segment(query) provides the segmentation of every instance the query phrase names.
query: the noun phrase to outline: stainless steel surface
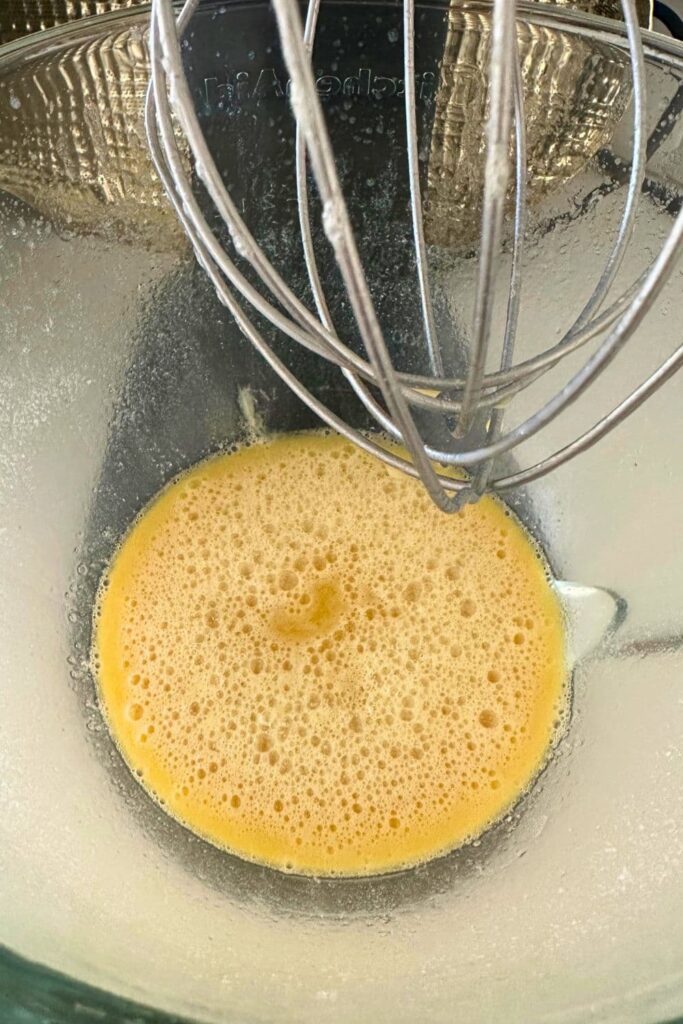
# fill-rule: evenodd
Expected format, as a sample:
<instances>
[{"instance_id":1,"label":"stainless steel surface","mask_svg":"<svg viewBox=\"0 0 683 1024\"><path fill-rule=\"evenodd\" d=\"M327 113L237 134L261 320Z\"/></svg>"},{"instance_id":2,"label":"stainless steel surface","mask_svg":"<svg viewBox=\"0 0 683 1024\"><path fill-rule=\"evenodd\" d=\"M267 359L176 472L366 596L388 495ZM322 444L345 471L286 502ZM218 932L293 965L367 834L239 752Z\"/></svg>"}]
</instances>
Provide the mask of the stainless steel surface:
<instances>
[{"instance_id":1,"label":"stainless steel surface","mask_svg":"<svg viewBox=\"0 0 683 1024\"><path fill-rule=\"evenodd\" d=\"M683 238L683 214L677 219L665 244L644 274L616 298L611 291L631 238L643 182L646 154L644 61L635 0L621 0L628 41L628 77L618 61L604 63L599 33L561 33L547 50L542 89L522 68L540 63L527 41L543 30L544 16L533 12L534 29L525 28L533 9L520 5L521 34L517 28L517 4L508 0L494 0L485 30L473 23L478 46L469 66L487 84L488 110L480 109L473 121L485 124L486 147L455 145L457 164L446 169L451 176L448 202L479 215L468 191L481 192L480 258L466 375L454 378L442 370L448 340L436 336L426 261L427 236L419 174L414 75L414 0L404 0L403 33L407 162L413 225L413 242L423 317L422 332L432 374L421 378L395 369L373 301L344 198L311 61L320 0L310 0L305 32L295 0L273 0L282 49L291 81L290 97L299 135L298 184L303 244L317 315L296 296L255 239L226 190L202 130L185 77L180 45L198 1L187 0L176 24L170 0L152 0L152 76L147 125L155 165L200 263L245 334L301 399L328 424L391 465L419 477L437 506L451 513L486 489L503 491L544 474L593 445L639 405L683 363L683 345L640 385L583 433L539 462L510 474L494 470L496 458L517 448L560 414L607 368L649 309L670 272ZM571 177L613 130L626 103L625 84L631 82L633 123L627 190L622 217L605 264L590 295L559 340L529 360L513 364L521 280L519 250L524 247L529 152L542 169L535 178ZM244 300L288 337L337 365L378 425L406 449L403 459L346 423L310 393L275 354L240 300ZM360 357L339 337L330 318L308 226L309 206L304 169L306 151L319 192L323 225L345 285L365 355ZM595 337L600 344L551 396L538 395L534 411L502 434L502 417L512 397ZM514 275L508 287L508 315L503 338L492 353L492 320L500 279L501 253L511 160L509 139L512 122L516 123L515 212L512 246ZM176 116L194 166L231 238L230 253L217 242L198 201L175 137L171 114ZM446 152L440 98L452 93L450 50L468 38L471 16L466 12L457 26L449 20L445 60L437 87L436 150ZM436 417L455 414L454 443L434 444L416 422L417 409ZM546 108L534 135L528 136L528 86ZM469 241L467 226L454 227L442 216L447 240ZM456 479L436 466L475 469L473 479ZM565 114L563 74L578 87ZM240 261L254 269L268 298L238 268ZM486 420L484 443L473 431L478 413ZM485 372L490 351L500 369ZM560 97L557 123L552 113Z\"/></svg>"},{"instance_id":2,"label":"stainless steel surface","mask_svg":"<svg viewBox=\"0 0 683 1024\"><path fill-rule=\"evenodd\" d=\"M186 242L168 210L145 144L143 109L148 79L148 51L145 25L140 24L107 38L106 45L78 46L55 53L43 52L33 61L24 61L6 88L0 104L0 187L29 202L65 230L91 229L114 238L142 239L153 249L183 248ZM0 39L4 42L53 26L142 4L138 0L12 0L0 9Z\"/></svg>"},{"instance_id":3,"label":"stainless steel surface","mask_svg":"<svg viewBox=\"0 0 683 1024\"><path fill-rule=\"evenodd\" d=\"M572 718L566 739L528 799L480 843L411 873L338 885L282 876L218 852L175 824L132 778L102 721L88 661L92 600L104 567L138 512L178 472L257 433L309 429L319 422L245 340L189 249L153 251L138 238L63 226L4 192L0 196L0 716L0 1019L26 1024L28 1008L38 1004L37 1021L158 1021L162 1012L205 1024L466 1024L656 1024L683 1014L683 767L681 473L682 408L680 375L594 449L508 494L512 507L544 547L557 578L576 581L566 596L577 651ZM310 299L299 231L295 127L281 87L286 80L269 5L224 1L198 11L183 56L207 141L244 218L297 295ZM326 99L326 115L366 275L395 360L417 375L425 365L420 294L412 253L403 98L356 90ZM568 310L584 307L606 264L628 185L633 120L628 109L604 148L572 179L528 206L516 358L530 359L572 323ZM660 250L683 201L683 47L662 37L644 35L648 149L644 191L616 285L620 291L639 277ZM611 370L528 443L533 462L589 428L597 412L631 392L681 341L683 277L679 266ZM370 69L370 90L403 75L402 11L395 3L332 3L322 7L315 64L333 87ZM18 72L47 58L70 69L56 95L62 104L98 47L148 24L145 12L130 12L45 33L0 52L0 96L4 105ZM473 254L426 246L435 326L465 360L476 273ZM262 323L263 334L299 379L359 430L372 421L335 368ZM360 347L310 183L312 233L331 318L349 345ZM431 1L415 7L416 71L420 77L436 67L424 55L448 23L448 7ZM557 21L556 30L596 33L615 62L628 46L622 28L578 14ZM434 104L417 87L418 162L424 182ZM63 136L72 147L88 129L87 114L75 104ZM115 173L118 156L114 146L102 155L102 173ZM508 312L504 301L494 310L494 328L503 335ZM617 605L619 629L603 637ZM106 993L96 1005L86 983ZM3 1017L9 992L17 1013ZM604 642L578 645L585 633ZM560 368L546 375L550 393ZM23 104L12 127L22 131ZM147 1009L117 1003L124 996Z\"/></svg>"},{"instance_id":4,"label":"stainless steel surface","mask_svg":"<svg viewBox=\"0 0 683 1024\"><path fill-rule=\"evenodd\" d=\"M144 141L144 107L149 68L146 26L124 29L104 46L60 52L59 59L43 54L37 63L24 63L13 84L13 91L0 106L0 132L6 144L0 150L0 186L25 199L67 228L85 228L115 237L142 238L152 249L182 247L186 241L162 196ZM435 119L426 213L428 234L434 241L463 220L474 190L471 184L463 193L464 204L448 197L445 176L452 174L454 132L459 111L463 110L462 71L456 68L452 91L440 89L442 111ZM33 32L115 10L144 6L141 0L10 0L0 5L0 42L7 42ZM582 57L578 53L562 77L561 89L580 73ZM482 111L469 109L469 127L481 139ZM600 13L619 18L618 0L601 0ZM86 124L68 123L82 105L89 111ZM450 33L444 56L445 62L453 62L454 31ZM648 0L639 0L639 15L644 26L649 18ZM479 31L487 31L485 25L471 29L469 47L478 45ZM592 10L596 0L577 0L577 9ZM62 92L65 78L73 84L73 95L67 97ZM606 101L614 90L607 70ZM459 3L450 15L457 20L461 7ZM22 117L16 117L16 103L23 105ZM78 145L68 143L78 128ZM113 148L117 160L109 159ZM471 88L468 74L466 88Z\"/></svg>"},{"instance_id":5,"label":"stainless steel surface","mask_svg":"<svg viewBox=\"0 0 683 1024\"><path fill-rule=\"evenodd\" d=\"M518 31L518 49L524 87L524 120L526 132L526 176L532 201L578 172L609 138L631 98L629 61L594 39L583 39L538 25L521 24ZM451 4L430 147L425 198L425 232L429 243L473 248L480 236L486 140L484 129L488 112L487 73L491 45L490 20L487 14L477 16L459 3ZM611 16L622 15L618 1L610 9Z\"/></svg>"},{"instance_id":6,"label":"stainless steel surface","mask_svg":"<svg viewBox=\"0 0 683 1024\"><path fill-rule=\"evenodd\" d=\"M28 34L40 31L86 17L101 15L113 11L141 5L142 0L4 0L0 12L0 45Z\"/></svg>"}]
</instances>

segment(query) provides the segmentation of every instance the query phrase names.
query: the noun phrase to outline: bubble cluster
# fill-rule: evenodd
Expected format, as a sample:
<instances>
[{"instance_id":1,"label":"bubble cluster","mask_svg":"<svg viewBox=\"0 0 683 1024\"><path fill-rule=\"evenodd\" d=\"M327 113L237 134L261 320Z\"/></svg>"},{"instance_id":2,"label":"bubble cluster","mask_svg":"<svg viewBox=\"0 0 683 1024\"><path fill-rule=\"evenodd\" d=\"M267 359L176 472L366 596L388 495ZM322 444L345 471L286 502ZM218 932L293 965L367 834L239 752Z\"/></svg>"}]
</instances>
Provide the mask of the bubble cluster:
<instances>
[{"instance_id":1,"label":"bubble cluster","mask_svg":"<svg viewBox=\"0 0 683 1024\"><path fill-rule=\"evenodd\" d=\"M477 835L519 795L542 765L565 705L562 618L538 552L502 505L488 498L450 518L437 511L416 483L339 438L311 434L285 437L210 460L194 468L166 489L133 526L106 576L97 608L95 660L109 724L128 762L164 806L193 830L244 856L283 868L320 874L376 872L426 859Z\"/></svg>"}]
</instances>

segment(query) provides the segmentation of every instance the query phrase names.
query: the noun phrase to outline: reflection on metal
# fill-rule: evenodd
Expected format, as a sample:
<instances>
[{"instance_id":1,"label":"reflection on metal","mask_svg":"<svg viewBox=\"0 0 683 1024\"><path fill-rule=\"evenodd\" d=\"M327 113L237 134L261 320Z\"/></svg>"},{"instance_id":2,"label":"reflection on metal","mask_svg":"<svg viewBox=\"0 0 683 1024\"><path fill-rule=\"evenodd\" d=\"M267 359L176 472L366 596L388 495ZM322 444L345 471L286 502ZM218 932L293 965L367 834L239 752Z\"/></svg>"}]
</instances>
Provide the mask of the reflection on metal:
<instances>
[{"instance_id":1,"label":"reflection on metal","mask_svg":"<svg viewBox=\"0 0 683 1024\"><path fill-rule=\"evenodd\" d=\"M519 22L518 41L523 76L527 132L529 197L532 201L575 175L610 137L629 100L631 71L627 56L606 45L538 25ZM465 10L459 0L452 0L439 84L429 158L425 212L425 231L428 242L444 246L470 245L480 232L488 94L487 71L491 38L490 16ZM619 17L621 0L557 0L553 6L575 8L588 13ZM638 5L641 24L650 25L650 0Z\"/></svg>"},{"instance_id":2,"label":"reflection on metal","mask_svg":"<svg viewBox=\"0 0 683 1024\"><path fill-rule=\"evenodd\" d=\"M0 78L0 187L23 199L61 226L127 239L137 239L158 249L185 247L185 239L170 211L147 152L143 110L149 67L146 31L139 25L124 26L88 45L78 42L32 60L24 60L16 72ZM606 47L566 37L554 30L520 25L527 104L531 196L576 173L606 139L628 100L629 71L622 56ZM485 15L463 12L460 0L452 1L430 152L425 212L426 240L445 245L476 239L479 229L486 102L486 77L490 21ZM87 16L138 6L142 0L12 0L0 4L0 42ZM619 0L558 0L557 6L576 6L595 13L619 16ZM648 23L650 0L639 0L643 24Z\"/></svg>"},{"instance_id":3,"label":"reflection on metal","mask_svg":"<svg viewBox=\"0 0 683 1024\"><path fill-rule=\"evenodd\" d=\"M622 18L620 0L537 0L537 2L551 5L557 7L564 7L579 10L593 15L618 19ZM640 23L643 28L651 28L653 0L636 0L636 6Z\"/></svg>"},{"instance_id":4,"label":"reflection on metal","mask_svg":"<svg viewBox=\"0 0 683 1024\"><path fill-rule=\"evenodd\" d=\"M19 63L0 76L0 187L25 201L62 228L142 242L160 250L186 248L185 239L171 214L149 157L144 128L144 103L149 73L149 61L146 26L124 22L122 27L84 41L78 40ZM57 11L75 16L132 5L112 0L106 3L19 4L27 13L26 24L31 26L69 20L68 16L57 17ZM4 37L17 30L16 5L10 5L10 14L3 8L0 17Z\"/></svg>"},{"instance_id":5,"label":"reflection on metal","mask_svg":"<svg viewBox=\"0 0 683 1024\"><path fill-rule=\"evenodd\" d=\"M63 24L85 17L93 16L140 5L146 0L5 0L0 7L0 43L5 43L28 34Z\"/></svg>"}]
</instances>

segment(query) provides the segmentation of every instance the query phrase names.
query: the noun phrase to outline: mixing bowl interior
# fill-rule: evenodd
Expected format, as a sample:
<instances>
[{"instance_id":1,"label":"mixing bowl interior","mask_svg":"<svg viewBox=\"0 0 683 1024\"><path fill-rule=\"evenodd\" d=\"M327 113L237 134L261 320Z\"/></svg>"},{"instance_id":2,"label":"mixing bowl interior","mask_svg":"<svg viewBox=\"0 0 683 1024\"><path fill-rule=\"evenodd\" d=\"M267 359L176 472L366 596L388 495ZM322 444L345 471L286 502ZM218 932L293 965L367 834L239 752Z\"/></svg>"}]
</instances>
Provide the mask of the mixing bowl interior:
<instances>
[{"instance_id":1,"label":"mixing bowl interior","mask_svg":"<svg viewBox=\"0 0 683 1024\"><path fill-rule=\"evenodd\" d=\"M530 795L481 840L417 870L374 879L315 881L247 864L197 839L165 815L130 775L104 727L89 666L91 606L100 575L134 516L169 479L199 459L257 434L311 428L317 423L245 341L217 299L150 181L139 112L147 68L144 12L118 14L6 48L0 59L0 109L9 157L0 160L3 301L0 305L0 877L0 960L13 1012L40 996L51 1020L69 1020L72 1005L91 1005L124 1021L132 1011L115 1001L99 1004L86 984L155 1009L204 1021L452 1021L633 1021L664 1021L683 1011L682 781L683 775L680 617L683 555L678 539L683 484L679 455L683 415L677 378L597 447L508 500L543 545L557 578L584 586L566 591L576 625L573 712L566 738ZM401 91L400 10L390 3L324 3L318 75L330 79L325 107L379 316L402 368L423 370L416 281L410 254ZM265 5L229 3L202 8L185 45L190 80L210 144L245 218L296 291L307 294L297 233L291 121L273 19ZM525 257L519 358L545 348L575 316L600 273L620 215L631 134L623 33L612 23L570 14L541 21L524 9L534 46L577 46L597 29L601 45L594 65L614 88L614 118L584 115L583 160L536 191ZM648 128L659 126L633 241L616 284L629 285L657 253L681 204L683 51L647 33ZM644 378L680 341L681 273L677 268L653 311L606 376L525 449L533 461L576 435ZM473 241L457 246L440 240L429 251L438 323L453 369L462 369L476 264ZM418 52L424 54L421 153L426 174L447 11L440 4L418 6ZM326 402L361 427L368 422L340 376L260 322L279 352ZM317 214L314 223L338 329L357 343ZM472 3L460 32L485 47L487 7ZM46 982L42 966L64 975Z\"/></svg>"}]
</instances>

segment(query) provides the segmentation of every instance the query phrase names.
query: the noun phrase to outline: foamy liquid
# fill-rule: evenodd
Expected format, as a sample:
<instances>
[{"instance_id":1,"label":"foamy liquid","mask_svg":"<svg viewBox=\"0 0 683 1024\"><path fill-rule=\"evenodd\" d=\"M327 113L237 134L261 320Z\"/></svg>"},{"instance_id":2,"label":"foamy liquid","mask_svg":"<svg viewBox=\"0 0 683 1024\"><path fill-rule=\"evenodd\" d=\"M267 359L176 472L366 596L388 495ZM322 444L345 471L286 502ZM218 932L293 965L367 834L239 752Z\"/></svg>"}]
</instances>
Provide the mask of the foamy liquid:
<instances>
[{"instance_id":1,"label":"foamy liquid","mask_svg":"<svg viewBox=\"0 0 683 1024\"><path fill-rule=\"evenodd\" d=\"M543 765L564 713L566 702L563 619L536 547L504 507L489 497L449 518L435 509L418 484L337 437L310 434L284 437L202 463L176 480L138 518L114 559L97 603L94 657L105 713L120 750L145 787L187 828L244 857L284 869L316 874L369 874L421 862L478 835L519 797Z\"/></svg>"}]
</instances>

